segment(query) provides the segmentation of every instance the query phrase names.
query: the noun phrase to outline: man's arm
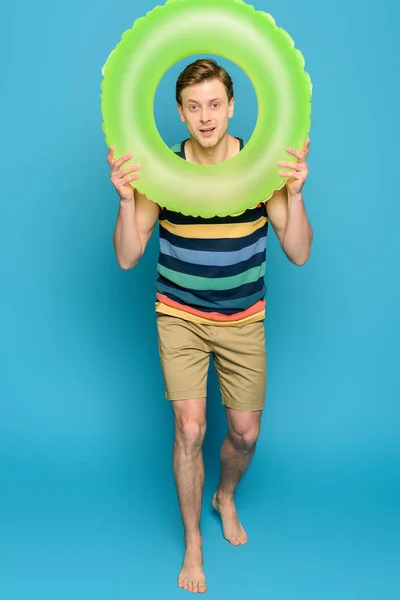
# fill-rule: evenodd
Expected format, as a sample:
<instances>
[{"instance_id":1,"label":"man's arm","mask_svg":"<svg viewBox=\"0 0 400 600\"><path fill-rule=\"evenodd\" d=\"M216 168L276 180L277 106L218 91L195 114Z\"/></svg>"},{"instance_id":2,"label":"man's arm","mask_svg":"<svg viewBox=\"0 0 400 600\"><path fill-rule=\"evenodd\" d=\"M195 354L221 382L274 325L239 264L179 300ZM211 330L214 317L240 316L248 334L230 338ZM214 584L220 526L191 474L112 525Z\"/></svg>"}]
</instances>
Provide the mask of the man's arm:
<instances>
[{"instance_id":1,"label":"man's arm","mask_svg":"<svg viewBox=\"0 0 400 600\"><path fill-rule=\"evenodd\" d=\"M313 236L313 232L307 216L301 192L296 195L291 195L285 186L283 189L276 191L272 198L266 203L267 214L270 222L280 241L281 246L288 259L294 264L301 266L305 264L310 256L311 245Z\"/></svg>"},{"instance_id":2,"label":"man's arm","mask_svg":"<svg viewBox=\"0 0 400 600\"><path fill-rule=\"evenodd\" d=\"M117 261L120 267L125 270L131 269L136 266L143 255L148 242L155 228L159 214L159 206L153 202L147 199L147 197L134 190L134 195L131 201L127 201L121 200L118 217L114 234L114 245Z\"/></svg>"},{"instance_id":3,"label":"man's arm","mask_svg":"<svg viewBox=\"0 0 400 600\"><path fill-rule=\"evenodd\" d=\"M310 139L306 140L300 152L292 148L286 148L287 152L296 158L298 162L278 162L279 166L288 170L279 172L281 177L287 178L286 187L276 192L266 205L269 219L280 241L282 249L291 262L299 266L305 265L310 256L311 247L313 236L313 232L308 219L303 201L302 190L308 176L308 165L306 160L309 153Z\"/></svg>"},{"instance_id":4,"label":"man's arm","mask_svg":"<svg viewBox=\"0 0 400 600\"><path fill-rule=\"evenodd\" d=\"M132 187L133 182L140 178L140 165L122 168L132 157L129 153L116 160L114 156L114 148L110 147L107 156L107 161L110 166L110 179L120 197L120 206L113 239L117 261L120 267L125 270L130 269L137 265L143 254L156 224L159 214L159 207L145 196Z\"/></svg>"}]
</instances>

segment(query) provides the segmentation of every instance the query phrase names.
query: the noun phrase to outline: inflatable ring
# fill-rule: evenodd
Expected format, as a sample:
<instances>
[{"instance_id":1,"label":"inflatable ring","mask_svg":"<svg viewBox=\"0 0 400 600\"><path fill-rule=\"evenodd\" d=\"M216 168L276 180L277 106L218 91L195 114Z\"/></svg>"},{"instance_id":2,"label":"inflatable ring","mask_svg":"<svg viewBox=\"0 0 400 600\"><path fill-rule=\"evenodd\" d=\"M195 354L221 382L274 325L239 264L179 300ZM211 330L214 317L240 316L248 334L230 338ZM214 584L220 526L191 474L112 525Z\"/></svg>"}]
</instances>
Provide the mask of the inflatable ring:
<instances>
[{"instance_id":1,"label":"inflatable ring","mask_svg":"<svg viewBox=\"0 0 400 600\"><path fill-rule=\"evenodd\" d=\"M278 162L288 160L287 147L301 149L310 129L311 95L311 79L304 69L304 57L294 46L292 38L283 30L277 27L273 18L240 0L168 0L165 5L157 7L134 23L132 29L125 32L103 68L102 93L103 130L106 136L106 144L115 148L116 155L132 154L134 158L126 165L141 164L140 178L134 184L138 191L160 205L187 215L207 217L224 216L242 211L270 198L275 190L282 188L286 182L279 174ZM230 160L216 165L198 165L183 160L170 150L159 135L154 117L154 97L161 78L176 63L185 57L210 54L224 57L237 64L248 76L254 87L258 103L258 116L256 126L251 138L242 151Z\"/></svg>"}]
</instances>

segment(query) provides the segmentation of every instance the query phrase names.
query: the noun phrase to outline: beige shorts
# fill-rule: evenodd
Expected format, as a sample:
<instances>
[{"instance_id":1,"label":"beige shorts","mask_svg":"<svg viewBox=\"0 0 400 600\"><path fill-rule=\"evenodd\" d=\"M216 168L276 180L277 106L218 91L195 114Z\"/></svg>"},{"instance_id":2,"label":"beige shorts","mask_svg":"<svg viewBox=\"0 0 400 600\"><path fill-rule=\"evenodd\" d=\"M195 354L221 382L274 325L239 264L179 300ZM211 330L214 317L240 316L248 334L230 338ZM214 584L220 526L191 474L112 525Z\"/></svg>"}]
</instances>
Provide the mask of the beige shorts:
<instances>
[{"instance_id":1,"label":"beige shorts","mask_svg":"<svg viewBox=\"0 0 400 600\"><path fill-rule=\"evenodd\" d=\"M211 354L213 356L222 396L222 401L225 406L242 411L256 411L264 409L266 390L266 354L264 321L238 326L217 326L195 323L173 316L158 313L157 322L160 357L166 390L166 398L172 401L193 399L206 397L207 379Z\"/></svg>"}]
</instances>

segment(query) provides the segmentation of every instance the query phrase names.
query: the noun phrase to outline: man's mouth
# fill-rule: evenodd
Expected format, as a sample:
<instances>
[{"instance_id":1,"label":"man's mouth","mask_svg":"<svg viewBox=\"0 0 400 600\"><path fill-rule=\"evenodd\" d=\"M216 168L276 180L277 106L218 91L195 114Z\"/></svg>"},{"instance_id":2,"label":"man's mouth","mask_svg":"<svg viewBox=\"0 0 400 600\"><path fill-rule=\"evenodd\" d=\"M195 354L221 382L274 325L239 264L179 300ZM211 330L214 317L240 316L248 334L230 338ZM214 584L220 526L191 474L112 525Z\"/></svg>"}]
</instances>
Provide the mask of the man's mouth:
<instances>
[{"instance_id":1,"label":"man's mouth","mask_svg":"<svg viewBox=\"0 0 400 600\"><path fill-rule=\"evenodd\" d=\"M200 129L200 133L204 136L210 136L216 128L214 127L208 127L210 128L206 128Z\"/></svg>"}]
</instances>

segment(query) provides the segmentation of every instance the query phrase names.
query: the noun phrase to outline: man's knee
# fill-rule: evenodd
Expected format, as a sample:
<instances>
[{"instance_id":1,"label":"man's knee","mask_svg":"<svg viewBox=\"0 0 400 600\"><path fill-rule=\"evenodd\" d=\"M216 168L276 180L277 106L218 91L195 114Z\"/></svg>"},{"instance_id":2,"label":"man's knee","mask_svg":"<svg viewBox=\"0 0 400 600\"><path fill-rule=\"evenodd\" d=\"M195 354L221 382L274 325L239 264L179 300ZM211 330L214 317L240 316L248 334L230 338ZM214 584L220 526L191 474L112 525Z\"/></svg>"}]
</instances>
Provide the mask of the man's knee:
<instances>
[{"instance_id":1,"label":"man's knee","mask_svg":"<svg viewBox=\"0 0 400 600\"><path fill-rule=\"evenodd\" d=\"M197 452L201 450L205 435L206 429L206 423L205 414L201 411L183 410L185 411L175 411L175 443L188 453Z\"/></svg>"},{"instance_id":2,"label":"man's knee","mask_svg":"<svg viewBox=\"0 0 400 600\"><path fill-rule=\"evenodd\" d=\"M251 423L245 423L241 425L237 423L235 425L231 425L229 429L230 439L231 437L232 442L237 449L244 452L251 452L255 448L260 432L260 421L255 421Z\"/></svg>"}]
</instances>

